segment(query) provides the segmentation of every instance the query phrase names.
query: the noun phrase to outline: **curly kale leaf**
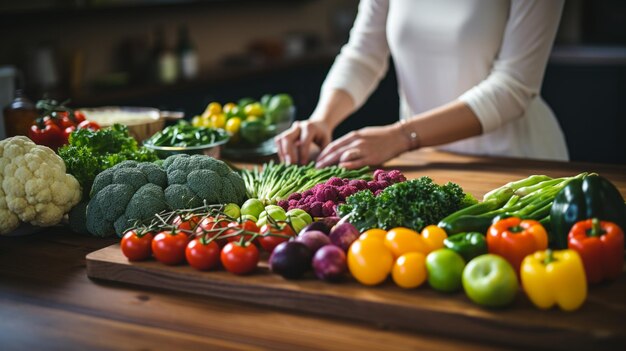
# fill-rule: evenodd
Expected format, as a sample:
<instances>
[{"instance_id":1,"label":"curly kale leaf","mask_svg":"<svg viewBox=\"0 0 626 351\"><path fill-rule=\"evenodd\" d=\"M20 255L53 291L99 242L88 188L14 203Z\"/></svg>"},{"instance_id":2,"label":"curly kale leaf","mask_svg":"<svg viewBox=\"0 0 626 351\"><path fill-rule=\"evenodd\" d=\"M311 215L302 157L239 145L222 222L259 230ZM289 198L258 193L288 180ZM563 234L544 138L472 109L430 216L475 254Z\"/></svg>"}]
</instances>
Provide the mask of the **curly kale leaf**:
<instances>
[{"instance_id":1,"label":"curly kale leaf","mask_svg":"<svg viewBox=\"0 0 626 351\"><path fill-rule=\"evenodd\" d=\"M467 199L461 187L453 183L448 183L444 185L437 185L428 176L391 185L381 192L377 197L368 190L361 191L347 198L345 204L338 207L339 216L349 216L349 221L361 231L373 228L389 229L402 226L420 231L427 225L438 223L441 219L461 208Z\"/></svg>"}]
</instances>

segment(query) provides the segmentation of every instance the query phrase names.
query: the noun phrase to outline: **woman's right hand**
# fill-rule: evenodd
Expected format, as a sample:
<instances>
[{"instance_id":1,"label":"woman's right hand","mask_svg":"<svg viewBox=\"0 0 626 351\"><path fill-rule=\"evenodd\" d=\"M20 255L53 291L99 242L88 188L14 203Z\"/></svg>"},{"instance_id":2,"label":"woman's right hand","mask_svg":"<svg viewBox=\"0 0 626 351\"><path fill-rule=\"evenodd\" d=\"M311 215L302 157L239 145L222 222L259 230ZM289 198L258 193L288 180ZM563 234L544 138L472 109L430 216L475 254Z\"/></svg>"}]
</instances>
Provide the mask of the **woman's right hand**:
<instances>
[{"instance_id":1,"label":"woman's right hand","mask_svg":"<svg viewBox=\"0 0 626 351\"><path fill-rule=\"evenodd\" d=\"M322 149L330 143L332 136L332 130L322 120L306 120L304 121L297 121L292 124L291 128L287 130L275 137L278 153L280 160L289 164L295 163L300 164L307 164L310 160L314 145Z\"/></svg>"}]
</instances>

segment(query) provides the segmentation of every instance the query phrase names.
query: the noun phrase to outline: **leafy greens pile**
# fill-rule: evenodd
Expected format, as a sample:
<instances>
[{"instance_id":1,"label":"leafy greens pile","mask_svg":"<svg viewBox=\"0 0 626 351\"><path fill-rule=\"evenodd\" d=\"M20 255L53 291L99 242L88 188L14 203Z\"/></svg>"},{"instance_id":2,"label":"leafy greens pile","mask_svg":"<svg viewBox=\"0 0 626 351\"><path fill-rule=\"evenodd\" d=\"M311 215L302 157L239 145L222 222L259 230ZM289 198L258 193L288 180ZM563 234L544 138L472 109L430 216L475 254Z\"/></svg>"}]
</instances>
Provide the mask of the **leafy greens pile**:
<instances>
[{"instance_id":1,"label":"leafy greens pile","mask_svg":"<svg viewBox=\"0 0 626 351\"><path fill-rule=\"evenodd\" d=\"M347 220L361 232L373 228L379 228L387 230L396 227L405 227L420 231L427 225L435 224L448 215L460 209L477 202L472 196L464 193L462 188L458 185L450 182L444 185L436 185L429 176L394 184L386 188L377 197L370 190L364 190L348 197L345 204L339 205L338 210L339 216L349 216Z\"/></svg>"},{"instance_id":2,"label":"leafy greens pile","mask_svg":"<svg viewBox=\"0 0 626 351\"><path fill-rule=\"evenodd\" d=\"M126 160L134 160L140 162L151 162L159 159L154 152L144 147L139 147L136 140L130 136L126 125L115 124L110 127L95 131L87 129L80 129L70 134L69 144L59 149L58 154L64 160L68 172L76 178L84 189L90 189L94 179L100 172Z\"/></svg>"}]
</instances>

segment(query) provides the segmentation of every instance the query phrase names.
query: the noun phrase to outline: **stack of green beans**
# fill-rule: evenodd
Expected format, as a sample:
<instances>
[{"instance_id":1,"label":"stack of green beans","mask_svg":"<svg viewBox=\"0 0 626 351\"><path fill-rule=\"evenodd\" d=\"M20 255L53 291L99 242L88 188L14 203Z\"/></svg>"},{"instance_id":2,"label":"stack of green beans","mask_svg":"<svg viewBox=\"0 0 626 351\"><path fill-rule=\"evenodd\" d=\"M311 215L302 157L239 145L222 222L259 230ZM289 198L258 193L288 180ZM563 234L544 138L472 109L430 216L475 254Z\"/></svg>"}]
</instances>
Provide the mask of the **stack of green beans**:
<instances>
[{"instance_id":1,"label":"stack of green beans","mask_svg":"<svg viewBox=\"0 0 626 351\"><path fill-rule=\"evenodd\" d=\"M483 201L455 212L442 220L439 224L450 235L463 232L478 232L485 233L495 219L514 216L526 219L534 219L542 223L544 227L549 228L550 220L550 210L555 197L565 186L575 179L585 177L588 173L582 173L574 177L552 178L542 175L534 175L524 179L506 184L485 194Z\"/></svg>"},{"instance_id":2,"label":"stack of green beans","mask_svg":"<svg viewBox=\"0 0 626 351\"><path fill-rule=\"evenodd\" d=\"M249 170L241 170L241 175L244 180L248 197L260 199L266 204L276 204L279 200L287 198L291 194L297 192L302 192L312 188L317 184L322 183L333 177L353 179L371 179L371 175L369 171L369 167L365 167L355 170L348 170L344 168L336 166L332 166L320 169L316 169L313 162L305 166L295 165L289 165L282 163L277 163L271 161L263 165L261 169L257 166Z\"/></svg>"}]
</instances>

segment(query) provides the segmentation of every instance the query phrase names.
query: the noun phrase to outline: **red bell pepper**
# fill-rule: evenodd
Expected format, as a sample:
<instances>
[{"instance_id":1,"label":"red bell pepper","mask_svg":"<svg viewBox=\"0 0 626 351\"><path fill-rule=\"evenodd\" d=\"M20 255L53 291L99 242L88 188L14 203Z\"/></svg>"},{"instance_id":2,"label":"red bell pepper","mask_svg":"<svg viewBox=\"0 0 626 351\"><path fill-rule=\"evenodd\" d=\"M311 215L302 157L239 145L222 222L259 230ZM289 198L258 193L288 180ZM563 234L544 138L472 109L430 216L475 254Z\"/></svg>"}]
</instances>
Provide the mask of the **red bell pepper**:
<instances>
[{"instance_id":1,"label":"red bell pepper","mask_svg":"<svg viewBox=\"0 0 626 351\"><path fill-rule=\"evenodd\" d=\"M489 252L504 257L513 267L519 276L521 263L526 256L532 254L537 251L547 249L548 239L547 233L545 229L538 221L532 220L523 220L518 217L508 217L500 220L490 226L487 235L487 244Z\"/></svg>"},{"instance_id":2,"label":"red bell pepper","mask_svg":"<svg viewBox=\"0 0 626 351\"><path fill-rule=\"evenodd\" d=\"M597 283L605 279L616 279L622 273L624 261L623 246L624 248L624 234L621 228L614 223L606 221L601 221L596 218L577 222L571 229L568 235L568 247L578 252L582 259L588 283Z\"/></svg>"}]
</instances>

